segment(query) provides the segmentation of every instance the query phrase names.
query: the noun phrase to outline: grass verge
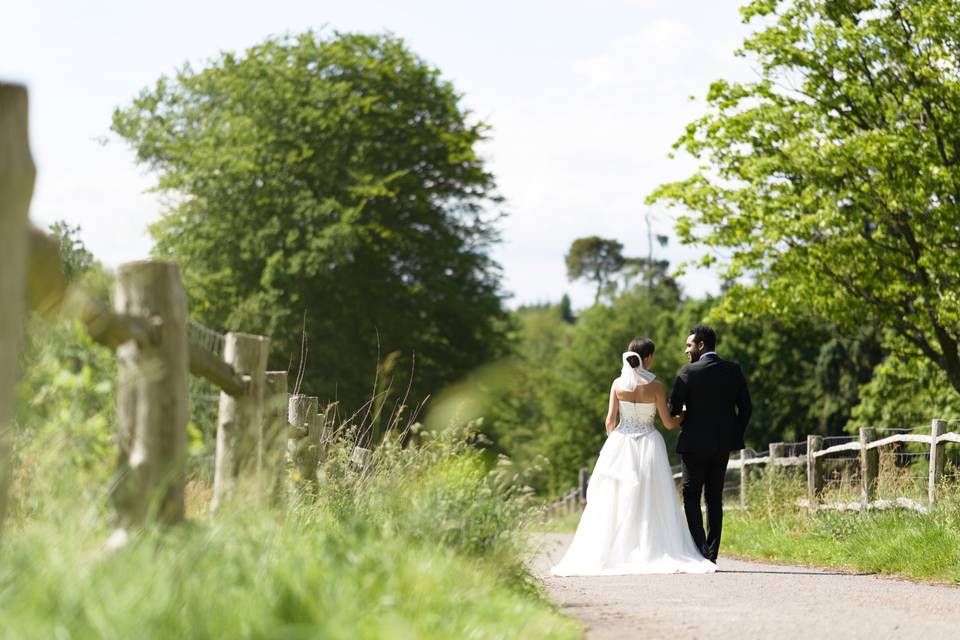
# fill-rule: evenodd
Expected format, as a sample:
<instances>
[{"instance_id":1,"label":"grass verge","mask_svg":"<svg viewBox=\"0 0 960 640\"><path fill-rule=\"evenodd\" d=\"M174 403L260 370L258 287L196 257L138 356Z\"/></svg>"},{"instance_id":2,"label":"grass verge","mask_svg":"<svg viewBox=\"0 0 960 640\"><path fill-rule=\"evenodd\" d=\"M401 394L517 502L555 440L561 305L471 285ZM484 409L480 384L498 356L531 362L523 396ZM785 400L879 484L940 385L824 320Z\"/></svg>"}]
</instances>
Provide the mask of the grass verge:
<instances>
[{"instance_id":1,"label":"grass verge","mask_svg":"<svg viewBox=\"0 0 960 640\"><path fill-rule=\"evenodd\" d=\"M933 512L925 514L903 509L848 512L822 510L812 513L794 506L794 502L803 490L801 479L775 468L760 475L751 487L748 510L725 512L722 552L746 558L829 567L858 572L867 572L951 584L960 584L960 489L954 485L945 487Z\"/></svg>"},{"instance_id":2,"label":"grass verge","mask_svg":"<svg viewBox=\"0 0 960 640\"><path fill-rule=\"evenodd\" d=\"M201 510L210 488L191 482L191 521L167 530L152 526L135 536L127 546L109 554L103 547L111 528L105 479L85 464L83 473L69 461L74 437L45 444L26 440L18 455L13 509L0 545L0 638L564 638L581 638L581 628L546 600L524 567L525 525L536 517L529 497L503 464L490 469L464 429L452 428L438 435L420 434L418 445L402 447L390 439L376 449L372 471L361 472L348 462L353 442L349 437L334 446L322 471L321 495L315 500L272 506L238 498L212 516Z\"/></svg>"}]
</instances>

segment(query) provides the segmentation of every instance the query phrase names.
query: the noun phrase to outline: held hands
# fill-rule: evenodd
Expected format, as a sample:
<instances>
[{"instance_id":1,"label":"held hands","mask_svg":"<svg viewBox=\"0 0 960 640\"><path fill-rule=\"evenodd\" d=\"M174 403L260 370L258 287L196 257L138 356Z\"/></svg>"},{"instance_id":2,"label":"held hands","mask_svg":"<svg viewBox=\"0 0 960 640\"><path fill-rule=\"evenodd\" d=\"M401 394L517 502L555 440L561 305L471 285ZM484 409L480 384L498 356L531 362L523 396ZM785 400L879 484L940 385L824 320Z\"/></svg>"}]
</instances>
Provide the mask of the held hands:
<instances>
[{"instance_id":1,"label":"held hands","mask_svg":"<svg viewBox=\"0 0 960 640\"><path fill-rule=\"evenodd\" d=\"M673 419L673 426L665 425L668 429L672 430L681 427L687 416L687 411L684 409L679 415L671 416Z\"/></svg>"}]
</instances>

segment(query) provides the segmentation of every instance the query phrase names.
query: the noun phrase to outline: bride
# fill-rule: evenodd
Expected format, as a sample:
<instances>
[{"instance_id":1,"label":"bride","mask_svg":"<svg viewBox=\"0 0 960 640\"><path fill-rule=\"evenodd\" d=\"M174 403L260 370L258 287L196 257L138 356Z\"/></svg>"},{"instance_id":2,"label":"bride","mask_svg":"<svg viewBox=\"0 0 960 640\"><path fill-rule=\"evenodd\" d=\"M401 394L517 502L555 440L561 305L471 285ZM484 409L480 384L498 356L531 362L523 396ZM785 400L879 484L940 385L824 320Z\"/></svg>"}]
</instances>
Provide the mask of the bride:
<instances>
[{"instance_id":1,"label":"bride","mask_svg":"<svg viewBox=\"0 0 960 640\"><path fill-rule=\"evenodd\" d=\"M550 570L557 576L674 573L710 573L717 567L698 551L682 514L671 472L664 440L654 426L654 414L658 412L665 427L672 430L681 424L683 416L670 416L664 388L650 371L655 359L655 345L650 339L638 338L632 341L624 354L621 376L614 381L611 390L606 426L608 437L601 450L587 488L587 502L572 543L560 563ZM621 417L617 425L618 411Z\"/></svg>"}]
</instances>

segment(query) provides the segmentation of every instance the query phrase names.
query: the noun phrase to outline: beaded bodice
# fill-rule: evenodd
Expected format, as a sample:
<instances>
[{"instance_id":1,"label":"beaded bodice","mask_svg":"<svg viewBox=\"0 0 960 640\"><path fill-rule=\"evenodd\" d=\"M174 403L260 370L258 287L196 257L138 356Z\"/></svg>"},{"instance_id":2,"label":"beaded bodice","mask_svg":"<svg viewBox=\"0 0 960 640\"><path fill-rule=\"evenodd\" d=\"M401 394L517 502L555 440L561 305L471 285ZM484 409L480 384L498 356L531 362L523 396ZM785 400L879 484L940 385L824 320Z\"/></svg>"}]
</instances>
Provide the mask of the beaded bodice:
<instances>
[{"instance_id":1,"label":"beaded bodice","mask_svg":"<svg viewBox=\"0 0 960 640\"><path fill-rule=\"evenodd\" d=\"M655 430L654 421L654 417L656 413L656 405L653 403L637 403L621 400L619 403L620 417L620 421L615 430L624 435L643 435Z\"/></svg>"}]
</instances>

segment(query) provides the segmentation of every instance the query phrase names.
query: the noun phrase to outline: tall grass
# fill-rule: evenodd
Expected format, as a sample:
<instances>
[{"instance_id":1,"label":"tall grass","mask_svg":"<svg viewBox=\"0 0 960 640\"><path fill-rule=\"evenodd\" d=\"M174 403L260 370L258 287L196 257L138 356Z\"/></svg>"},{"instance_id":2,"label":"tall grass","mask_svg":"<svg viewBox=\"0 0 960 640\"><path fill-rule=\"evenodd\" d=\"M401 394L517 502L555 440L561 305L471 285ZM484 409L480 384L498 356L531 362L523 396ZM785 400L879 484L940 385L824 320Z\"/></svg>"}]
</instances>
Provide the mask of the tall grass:
<instances>
[{"instance_id":1,"label":"tall grass","mask_svg":"<svg viewBox=\"0 0 960 640\"><path fill-rule=\"evenodd\" d=\"M814 512L796 506L796 499L805 495L805 479L795 470L772 466L755 477L748 490L748 509L744 511L728 511L725 515L722 552L745 557L808 564L960 584L960 486L953 481L942 486L936 508L928 515L905 509L875 510L860 512L821 510ZM885 497L915 497L917 484L914 479L925 464L901 468L882 458L878 490ZM839 488L828 490L825 500L846 499L853 497L852 483L839 483Z\"/></svg>"},{"instance_id":2,"label":"tall grass","mask_svg":"<svg viewBox=\"0 0 960 640\"><path fill-rule=\"evenodd\" d=\"M108 498L114 459L104 449L111 388L82 407L75 397L97 378L96 366L82 362L57 383L35 371L26 377L44 387L25 389L18 428L14 505L0 544L0 638L573 638L582 635L578 625L559 615L542 596L524 566L525 525L537 517L532 500L506 461L491 467L474 443L477 436L469 424L407 434L405 443L392 431L376 449L371 467L360 469L348 461L357 433L345 427L329 445L318 497L300 500L290 496L279 504L241 493L215 516L207 514L210 492L206 474L198 472L188 485L188 523L169 529L150 524L119 551L107 552L104 545L112 527ZM58 411L54 404L75 401Z\"/></svg>"}]
</instances>

